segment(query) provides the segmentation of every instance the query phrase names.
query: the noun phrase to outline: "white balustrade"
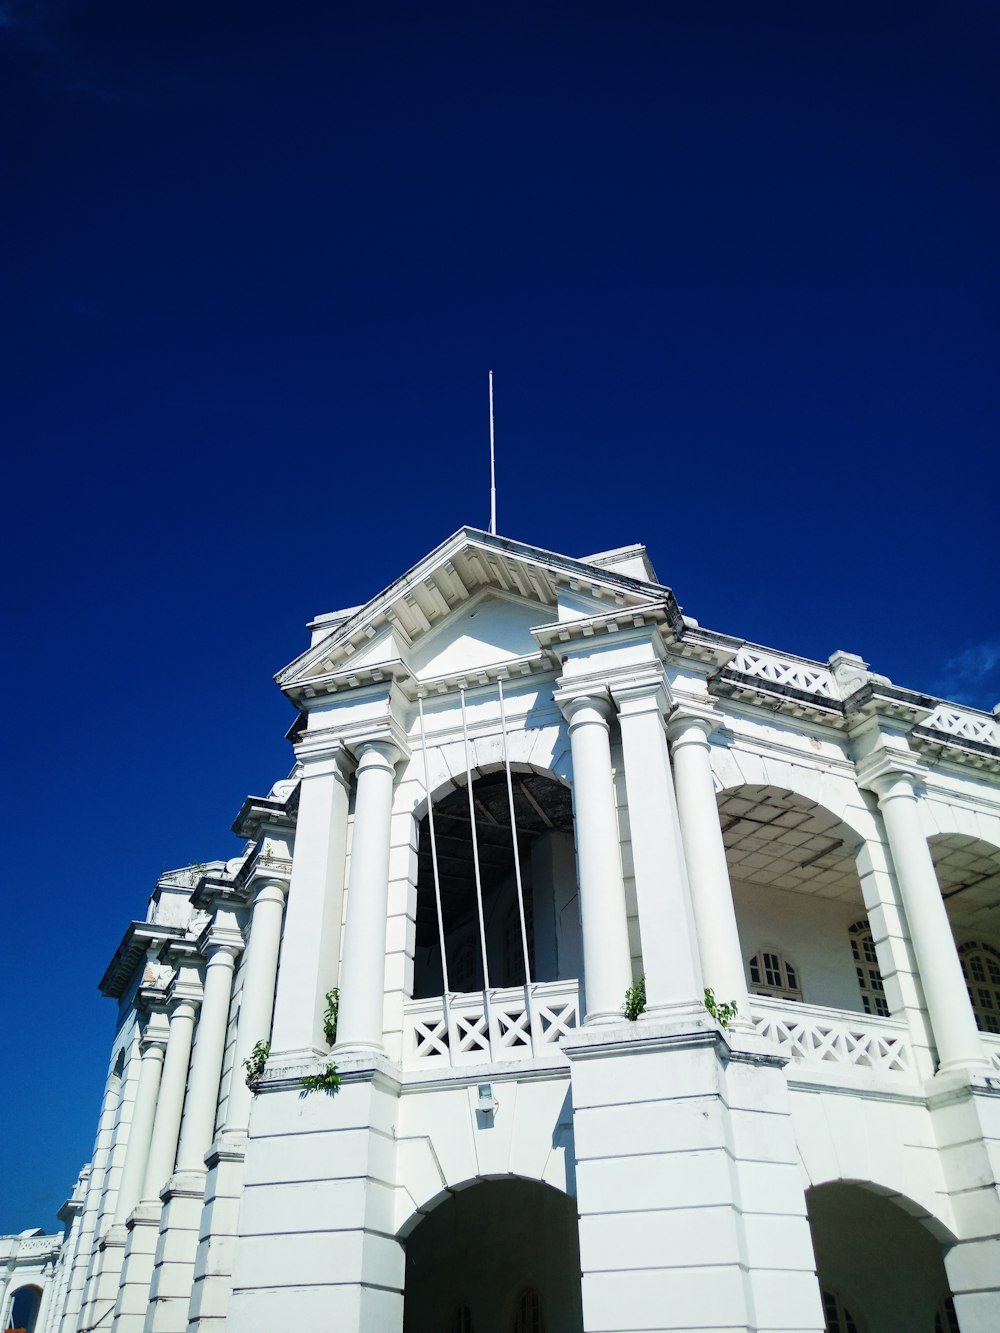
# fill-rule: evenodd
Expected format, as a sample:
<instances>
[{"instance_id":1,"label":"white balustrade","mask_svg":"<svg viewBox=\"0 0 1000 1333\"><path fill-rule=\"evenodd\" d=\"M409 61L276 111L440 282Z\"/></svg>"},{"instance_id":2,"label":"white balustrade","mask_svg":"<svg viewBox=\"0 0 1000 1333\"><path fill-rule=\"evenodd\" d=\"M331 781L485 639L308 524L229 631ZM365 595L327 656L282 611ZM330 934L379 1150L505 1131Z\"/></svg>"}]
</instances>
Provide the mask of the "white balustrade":
<instances>
[{"instance_id":1,"label":"white balustrade","mask_svg":"<svg viewBox=\"0 0 1000 1333\"><path fill-rule=\"evenodd\" d=\"M836 699L838 695L830 669L803 659L781 656L744 645L738 652L730 664L730 670L775 684L789 687L830 699Z\"/></svg>"},{"instance_id":2,"label":"white balustrade","mask_svg":"<svg viewBox=\"0 0 1000 1333\"><path fill-rule=\"evenodd\" d=\"M449 996L450 1029L446 1020L442 996L410 1001L404 1005L403 1030L403 1068L418 1069L530 1060L532 1056L532 1024L536 1051L554 1053L561 1038L580 1025L578 984L575 980L532 984L530 1015L527 1007L524 986L490 990L488 1013L482 991Z\"/></svg>"},{"instance_id":3,"label":"white balustrade","mask_svg":"<svg viewBox=\"0 0 1000 1333\"><path fill-rule=\"evenodd\" d=\"M750 999L754 1029L762 1036L775 1042L783 1054L790 1056L793 1064L809 1069L829 1070L833 1067L864 1069L880 1074L913 1075L913 1064L906 1025L901 1021L810 1005L783 1002L757 996Z\"/></svg>"},{"instance_id":4,"label":"white balustrade","mask_svg":"<svg viewBox=\"0 0 1000 1333\"><path fill-rule=\"evenodd\" d=\"M930 730L935 730L959 738L990 745L1000 745L1000 727L991 717L958 709L948 704L940 704L931 716L923 725Z\"/></svg>"},{"instance_id":5,"label":"white balustrade","mask_svg":"<svg viewBox=\"0 0 1000 1333\"><path fill-rule=\"evenodd\" d=\"M1000 1035L996 1035L987 1033L982 1033L982 1039L986 1055L993 1069L1000 1073Z\"/></svg>"}]
</instances>

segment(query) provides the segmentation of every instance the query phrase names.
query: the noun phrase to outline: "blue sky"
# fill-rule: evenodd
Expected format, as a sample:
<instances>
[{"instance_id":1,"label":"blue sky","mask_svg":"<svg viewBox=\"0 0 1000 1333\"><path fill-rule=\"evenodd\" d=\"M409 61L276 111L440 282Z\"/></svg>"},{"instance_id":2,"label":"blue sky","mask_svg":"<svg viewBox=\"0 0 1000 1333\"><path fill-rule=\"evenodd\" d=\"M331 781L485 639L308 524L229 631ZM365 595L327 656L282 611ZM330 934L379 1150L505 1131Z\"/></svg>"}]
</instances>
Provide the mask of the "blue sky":
<instances>
[{"instance_id":1,"label":"blue sky","mask_svg":"<svg viewBox=\"0 0 1000 1333\"><path fill-rule=\"evenodd\" d=\"M287 772L290 711L270 677L301 650L311 615L367 599L460 525L489 521L486 370L496 371L500 532L573 555L642 540L687 612L712 627L819 659L847 648L899 683L990 709L1000 697L996 530L1000 250L996 3L405 5L0 2L4 267L3 408L6 462L8 777L3 1023L7 1062L0 1231L49 1226L91 1148L114 1016L95 983L162 869L236 852L229 825L242 800Z\"/></svg>"}]
</instances>

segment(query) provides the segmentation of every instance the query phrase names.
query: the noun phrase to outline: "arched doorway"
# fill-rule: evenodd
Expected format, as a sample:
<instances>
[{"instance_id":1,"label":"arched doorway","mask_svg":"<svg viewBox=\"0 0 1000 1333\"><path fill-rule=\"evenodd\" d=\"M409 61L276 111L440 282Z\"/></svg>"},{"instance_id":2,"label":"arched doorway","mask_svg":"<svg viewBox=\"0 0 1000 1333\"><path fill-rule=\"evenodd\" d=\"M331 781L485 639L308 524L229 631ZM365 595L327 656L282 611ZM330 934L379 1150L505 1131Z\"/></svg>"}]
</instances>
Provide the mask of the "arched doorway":
<instances>
[{"instance_id":1,"label":"arched doorway","mask_svg":"<svg viewBox=\"0 0 1000 1333\"><path fill-rule=\"evenodd\" d=\"M858 1184L836 1182L816 1187L807 1192L808 1215L829 1333L909 1333L923 1329L930 1333L940 1312L951 1297L940 1240L920 1221L890 1199Z\"/></svg>"},{"instance_id":2,"label":"arched doorway","mask_svg":"<svg viewBox=\"0 0 1000 1333\"><path fill-rule=\"evenodd\" d=\"M42 1295L41 1289L34 1285L26 1285L19 1288L14 1292L6 1327L15 1330L23 1330L27 1333L34 1333Z\"/></svg>"},{"instance_id":3,"label":"arched doorway","mask_svg":"<svg viewBox=\"0 0 1000 1333\"><path fill-rule=\"evenodd\" d=\"M529 771L515 771L512 776L516 830L525 908L529 969L533 983L581 977L582 968L571 792L557 780ZM502 770L473 778L473 796L490 985L494 988L520 985L526 980L514 871L514 851L506 773ZM468 789L463 785L434 802L433 810L450 992L472 992L483 988L483 965L477 905ZM415 1000L442 994L443 986L428 818L420 820L413 995Z\"/></svg>"},{"instance_id":4,"label":"arched doorway","mask_svg":"<svg viewBox=\"0 0 1000 1333\"><path fill-rule=\"evenodd\" d=\"M541 1183L512 1178L479 1182L451 1196L425 1217L407 1239L403 1333L582 1333L582 1318L578 1229L574 1199Z\"/></svg>"}]
</instances>

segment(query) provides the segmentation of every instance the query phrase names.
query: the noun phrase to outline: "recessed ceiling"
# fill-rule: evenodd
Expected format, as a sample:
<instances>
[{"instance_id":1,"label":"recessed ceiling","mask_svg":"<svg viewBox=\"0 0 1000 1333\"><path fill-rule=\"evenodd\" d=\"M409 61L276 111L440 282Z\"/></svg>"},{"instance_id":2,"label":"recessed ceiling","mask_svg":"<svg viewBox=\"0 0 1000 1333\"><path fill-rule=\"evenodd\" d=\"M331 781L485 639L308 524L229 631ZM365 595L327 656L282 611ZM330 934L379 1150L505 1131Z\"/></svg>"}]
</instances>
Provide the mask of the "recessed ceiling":
<instances>
[{"instance_id":1,"label":"recessed ceiling","mask_svg":"<svg viewBox=\"0 0 1000 1333\"><path fill-rule=\"evenodd\" d=\"M771 787L743 787L719 796L719 810L731 878L737 882L770 887L835 900L861 899L860 882L848 841L849 831L828 809L794 793Z\"/></svg>"},{"instance_id":2,"label":"recessed ceiling","mask_svg":"<svg viewBox=\"0 0 1000 1333\"><path fill-rule=\"evenodd\" d=\"M932 836L929 843L938 879L950 918L954 924L969 928L974 927L984 934L993 937L1000 937L1000 849L984 841L957 834Z\"/></svg>"}]
</instances>

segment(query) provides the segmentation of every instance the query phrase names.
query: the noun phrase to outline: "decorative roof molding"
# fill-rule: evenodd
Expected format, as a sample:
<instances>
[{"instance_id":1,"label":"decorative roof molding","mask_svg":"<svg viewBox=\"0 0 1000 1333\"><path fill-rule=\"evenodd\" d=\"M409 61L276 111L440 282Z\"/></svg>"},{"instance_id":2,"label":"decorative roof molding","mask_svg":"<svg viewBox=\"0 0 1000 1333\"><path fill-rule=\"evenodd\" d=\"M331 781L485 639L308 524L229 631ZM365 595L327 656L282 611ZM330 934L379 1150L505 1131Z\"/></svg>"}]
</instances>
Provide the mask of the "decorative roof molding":
<instances>
[{"instance_id":1,"label":"decorative roof molding","mask_svg":"<svg viewBox=\"0 0 1000 1333\"><path fill-rule=\"evenodd\" d=\"M670 588L629 577L615 571L465 526L359 610L337 624L334 629L276 675L276 681L294 699L306 681L311 685L342 674L343 663L387 624L408 646L485 588L491 588L548 605L555 605L559 586L599 598L607 597L618 607L661 602L676 633L684 622Z\"/></svg>"},{"instance_id":2,"label":"decorative roof molding","mask_svg":"<svg viewBox=\"0 0 1000 1333\"><path fill-rule=\"evenodd\" d=\"M247 796L232 825L232 831L238 836L254 842L259 838L264 824L288 830L295 828L300 786L297 781L290 793L285 798Z\"/></svg>"},{"instance_id":3,"label":"decorative roof molding","mask_svg":"<svg viewBox=\"0 0 1000 1333\"><path fill-rule=\"evenodd\" d=\"M159 924L142 921L133 921L127 929L99 984L99 990L105 997L120 999L128 988L140 962L145 960L151 950L159 950L165 943L183 938L186 932L184 927Z\"/></svg>"}]
</instances>

